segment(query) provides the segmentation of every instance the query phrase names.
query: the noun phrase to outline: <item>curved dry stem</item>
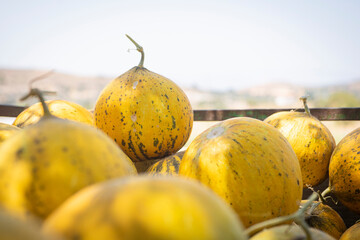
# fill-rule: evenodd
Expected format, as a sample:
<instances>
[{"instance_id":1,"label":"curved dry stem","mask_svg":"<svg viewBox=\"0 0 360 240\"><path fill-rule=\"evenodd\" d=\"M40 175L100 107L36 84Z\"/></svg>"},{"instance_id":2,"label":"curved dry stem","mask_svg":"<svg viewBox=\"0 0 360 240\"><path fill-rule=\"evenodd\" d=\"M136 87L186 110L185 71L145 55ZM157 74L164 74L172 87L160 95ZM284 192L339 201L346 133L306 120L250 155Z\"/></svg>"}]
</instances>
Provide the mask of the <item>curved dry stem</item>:
<instances>
[{"instance_id":1,"label":"curved dry stem","mask_svg":"<svg viewBox=\"0 0 360 240\"><path fill-rule=\"evenodd\" d=\"M310 230L309 231L310 227L309 226L303 218L299 221L296 221L297 224L302 228L306 235L306 239L309 240L313 240Z\"/></svg>"},{"instance_id":2,"label":"curved dry stem","mask_svg":"<svg viewBox=\"0 0 360 240\"><path fill-rule=\"evenodd\" d=\"M33 85L34 82L41 80L47 77L52 74L53 74L54 70L50 70L50 71L34 78L29 81L29 86L30 92L32 88L33 89L32 85Z\"/></svg>"},{"instance_id":3,"label":"curved dry stem","mask_svg":"<svg viewBox=\"0 0 360 240\"><path fill-rule=\"evenodd\" d=\"M138 65L138 67L143 67L144 61L144 51L142 46L141 46L136 42L128 35L126 33L126 37L129 38L130 41L136 46L136 50L140 52L141 54L141 59Z\"/></svg>"},{"instance_id":4,"label":"curved dry stem","mask_svg":"<svg viewBox=\"0 0 360 240\"><path fill-rule=\"evenodd\" d=\"M330 186L326 188L321 194L322 198L325 198L330 192L331 194L331 191Z\"/></svg>"},{"instance_id":5,"label":"curved dry stem","mask_svg":"<svg viewBox=\"0 0 360 240\"><path fill-rule=\"evenodd\" d=\"M283 224L287 222L292 221L300 225L303 229L306 228L308 229L304 231L306 232L307 240L312 240L312 237L309 231L309 227L306 223L304 219L305 219L305 211L311 206L312 202L318 198L318 194L314 191L307 200L309 200L307 202L294 213L286 216L283 216L261 222L251 226L245 230L245 233L250 237L256 233L264 229Z\"/></svg>"},{"instance_id":6,"label":"curved dry stem","mask_svg":"<svg viewBox=\"0 0 360 240\"><path fill-rule=\"evenodd\" d=\"M303 96L301 97L300 98L300 99L303 103L305 112L310 115L311 115L310 110L307 104L307 100L308 96Z\"/></svg>"},{"instance_id":7,"label":"curved dry stem","mask_svg":"<svg viewBox=\"0 0 360 240\"><path fill-rule=\"evenodd\" d=\"M52 74L53 74L54 70L51 70L47 72L30 80L28 84L29 84L29 93L21 98L20 97L20 101L23 101L33 96L38 97L43 107L44 116L42 117L52 116L50 112L43 96L43 95L47 94L48 95L53 94L51 95L56 94L56 92L50 91L40 91L39 89L35 88L33 88L33 83L37 81L41 80L47 77Z\"/></svg>"},{"instance_id":8,"label":"curved dry stem","mask_svg":"<svg viewBox=\"0 0 360 240\"><path fill-rule=\"evenodd\" d=\"M43 96L43 94L40 90L36 88L32 88L29 93L21 98L20 100L23 101L29 98L30 97L34 97L32 96L38 97L42 105L44 114L43 117L53 116L51 114Z\"/></svg>"},{"instance_id":9,"label":"curved dry stem","mask_svg":"<svg viewBox=\"0 0 360 240\"><path fill-rule=\"evenodd\" d=\"M326 202L326 198L322 196L322 192L321 194L320 190L318 190L317 193L319 197L319 200L320 202L325 204Z\"/></svg>"},{"instance_id":10,"label":"curved dry stem","mask_svg":"<svg viewBox=\"0 0 360 240\"><path fill-rule=\"evenodd\" d=\"M334 200L335 199L331 196L326 196L331 193L331 189L330 186L326 188L321 194L321 199L323 199L325 203L329 198L336 206L338 203L338 201Z\"/></svg>"},{"instance_id":11,"label":"curved dry stem","mask_svg":"<svg viewBox=\"0 0 360 240\"><path fill-rule=\"evenodd\" d=\"M290 214L292 215L283 216L268 220L258 223L249 227L250 228L245 229L245 233L250 237L264 229L267 228L273 227L285 223L294 219L294 215L296 214Z\"/></svg>"}]
</instances>

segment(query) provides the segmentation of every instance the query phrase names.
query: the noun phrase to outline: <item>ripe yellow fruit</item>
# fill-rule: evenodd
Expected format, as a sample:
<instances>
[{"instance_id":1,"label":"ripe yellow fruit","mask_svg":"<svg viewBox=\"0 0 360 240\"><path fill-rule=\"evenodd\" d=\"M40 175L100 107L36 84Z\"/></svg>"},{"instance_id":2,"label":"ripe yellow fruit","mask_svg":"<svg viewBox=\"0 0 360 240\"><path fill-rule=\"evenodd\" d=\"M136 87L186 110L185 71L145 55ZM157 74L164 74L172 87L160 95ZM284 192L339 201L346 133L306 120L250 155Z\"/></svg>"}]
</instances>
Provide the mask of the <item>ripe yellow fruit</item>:
<instances>
[{"instance_id":1,"label":"ripe yellow fruit","mask_svg":"<svg viewBox=\"0 0 360 240\"><path fill-rule=\"evenodd\" d=\"M21 129L15 126L3 123L0 123L0 144L8 138L20 130Z\"/></svg>"},{"instance_id":2,"label":"ripe yellow fruit","mask_svg":"<svg viewBox=\"0 0 360 240\"><path fill-rule=\"evenodd\" d=\"M61 240L62 238L53 234L44 234L42 233L40 224L34 219L28 219L25 221L18 219L6 212L2 210L0 212L0 239L5 240Z\"/></svg>"},{"instance_id":3,"label":"ripe yellow fruit","mask_svg":"<svg viewBox=\"0 0 360 240\"><path fill-rule=\"evenodd\" d=\"M94 112L95 122L96 126L109 135L134 162L162 158L170 155L176 152L184 146L190 135L193 124L193 113L191 105L186 95L181 88L169 79L148 70L142 66L143 57L141 63L137 66L131 69L109 83L102 92L97 100ZM143 52L141 47L137 45L139 51Z\"/></svg>"},{"instance_id":4,"label":"ripe yellow fruit","mask_svg":"<svg viewBox=\"0 0 360 240\"><path fill-rule=\"evenodd\" d=\"M360 165L360 128L357 128L348 134L339 142L334 151L331 158L329 168L329 186L330 190L342 204L351 210L357 213L360 213L360 177L359 173Z\"/></svg>"},{"instance_id":5,"label":"ripe yellow fruit","mask_svg":"<svg viewBox=\"0 0 360 240\"><path fill-rule=\"evenodd\" d=\"M360 222L357 222L347 229L342 235L339 240L356 240L360 239Z\"/></svg>"},{"instance_id":6,"label":"ripe yellow fruit","mask_svg":"<svg viewBox=\"0 0 360 240\"><path fill-rule=\"evenodd\" d=\"M270 125L256 119L244 117L239 117L223 121L211 127L196 137L188 147L180 163L179 175L196 179L208 186L233 207L246 227L268 219L293 213L298 209L302 196L302 182L300 166L295 154L289 143L281 133Z\"/></svg>"},{"instance_id":7,"label":"ripe yellow fruit","mask_svg":"<svg viewBox=\"0 0 360 240\"><path fill-rule=\"evenodd\" d=\"M241 223L232 209L209 189L197 182L188 180L173 176L156 176L142 175L142 176L111 180L85 189L74 195L55 211L44 223L44 232L57 232L70 239L105 239L109 240L118 239L187 239L204 239L209 240L214 239L236 239L240 240L247 239Z\"/></svg>"},{"instance_id":8,"label":"ripe yellow fruit","mask_svg":"<svg viewBox=\"0 0 360 240\"><path fill-rule=\"evenodd\" d=\"M342 218L334 209L329 206L318 201L313 201L310 207L305 213L305 219L309 226L317 229L327 233L337 239L341 238L340 237L347 228ZM304 199L301 203L302 205L308 201Z\"/></svg>"},{"instance_id":9,"label":"ripe yellow fruit","mask_svg":"<svg viewBox=\"0 0 360 240\"><path fill-rule=\"evenodd\" d=\"M93 115L90 111L78 104L69 101L63 100L50 100L45 102L46 103L52 115L64 119L72 120L94 126L94 120ZM30 106L20 113L14 121L13 124L14 125L21 128L38 122L43 115L43 110L42 106L40 102L39 102Z\"/></svg>"},{"instance_id":10,"label":"ripe yellow fruit","mask_svg":"<svg viewBox=\"0 0 360 240\"><path fill-rule=\"evenodd\" d=\"M282 226L273 227L262 231L250 238L250 240L306 240L306 235L303 229L296 225L280 225ZM326 233L314 228L309 228L313 240L337 240L334 238Z\"/></svg>"},{"instance_id":11,"label":"ripe yellow fruit","mask_svg":"<svg viewBox=\"0 0 360 240\"><path fill-rule=\"evenodd\" d=\"M151 175L178 175L180 163L185 151L181 151L172 155L159 160L148 168L146 172Z\"/></svg>"},{"instance_id":12,"label":"ripe yellow fruit","mask_svg":"<svg viewBox=\"0 0 360 240\"><path fill-rule=\"evenodd\" d=\"M93 127L73 121L61 119L51 115L47 109L46 104L42 101L46 113L39 122L23 129L0 145L0 205L23 217L34 215L40 218L45 218L66 199L79 190L88 185L113 178L137 174L134 164L108 136L101 131Z\"/></svg>"},{"instance_id":13,"label":"ripe yellow fruit","mask_svg":"<svg viewBox=\"0 0 360 240\"><path fill-rule=\"evenodd\" d=\"M336 145L335 140L328 128L320 121L308 112L278 112L273 114L264 120L264 122L271 124L283 134L292 146L300 163L302 173L303 187L309 186L315 186L323 182L327 177L329 163L331 155Z\"/></svg>"},{"instance_id":14,"label":"ripe yellow fruit","mask_svg":"<svg viewBox=\"0 0 360 240\"><path fill-rule=\"evenodd\" d=\"M82 188L91 184L113 178L129 175L136 174L136 169L131 161L117 146L114 142L99 130L87 125L52 117L40 121L36 124L28 127L4 142L0 147L0 203L6 207L21 214L33 214L43 219L67 198Z\"/></svg>"}]
</instances>

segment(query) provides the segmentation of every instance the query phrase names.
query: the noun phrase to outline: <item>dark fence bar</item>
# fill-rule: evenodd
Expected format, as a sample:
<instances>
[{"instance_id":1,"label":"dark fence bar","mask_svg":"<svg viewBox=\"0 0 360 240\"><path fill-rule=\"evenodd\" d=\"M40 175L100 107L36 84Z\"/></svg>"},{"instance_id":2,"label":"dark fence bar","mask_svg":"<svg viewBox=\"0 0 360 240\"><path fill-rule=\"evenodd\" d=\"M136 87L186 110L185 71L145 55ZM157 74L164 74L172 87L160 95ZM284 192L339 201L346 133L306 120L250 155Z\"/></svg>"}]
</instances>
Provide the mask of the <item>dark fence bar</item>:
<instances>
[{"instance_id":1,"label":"dark fence bar","mask_svg":"<svg viewBox=\"0 0 360 240\"><path fill-rule=\"evenodd\" d=\"M15 117L21 113L26 107L19 106L7 105L0 105L0 116L7 117Z\"/></svg>"},{"instance_id":2,"label":"dark fence bar","mask_svg":"<svg viewBox=\"0 0 360 240\"><path fill-rule=\"evenodd\" d=\"M274 113L281 111L289 111L294 109L284 108L280 108L276 109L237 109L215 110L194 110L194 121L219 121L234 117L250 117L262 120ZM345 121L360 120L360 107L358 108L311 108L310 110L312 115L322 121ZM27 107L8 105L0 105L0 116L11 117L15 117L22 111ZM300 109L296 111L304 111Z\"/></svg>"},{"instance_id":3,"label":"dark fence bar","mask_svg":"<svg viewBox=\"0 0 360 240\"><path fill-rule=\"evenodd\" d=\"M281 111L290 111L294 109L240 109L231 109L229 110L194 110L194 117L195 121L219 121L234 117L250 117L262 120L274 113ZM360 120L360 108L311 108L310 110L312 115L322 121L333 121L356 120ZM302 109L297 111L303 111Z\"/></svg>"}]
</instances>

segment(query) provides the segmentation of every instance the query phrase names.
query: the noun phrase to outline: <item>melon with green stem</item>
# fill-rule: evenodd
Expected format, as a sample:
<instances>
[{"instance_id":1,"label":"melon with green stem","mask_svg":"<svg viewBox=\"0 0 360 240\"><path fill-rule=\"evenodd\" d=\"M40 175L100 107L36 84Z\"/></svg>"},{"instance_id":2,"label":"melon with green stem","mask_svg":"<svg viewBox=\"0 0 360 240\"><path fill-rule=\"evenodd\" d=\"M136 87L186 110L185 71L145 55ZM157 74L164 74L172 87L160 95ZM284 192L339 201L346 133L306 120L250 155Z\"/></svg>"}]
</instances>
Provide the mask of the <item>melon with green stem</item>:
<instances>
[{"instance_id":1,"label":"melon with green stem","mask_svg":"<svg viewBox=\"0 0 360 240\"><path fill-rule=\"evenodd\" d=\"M64 119L75 121L93 126L94 126L94 121L93 114L88 110L82 106L76 103L70 101L57 99L59 100L51 100L45 101L52 115ZM23 128L29 125L31 125L39 121L43 115L43 110L41 102L39 102L34 104L27 108L18 115L12 124L18 127Z\"/></svg>"},{"instance_id":2,"label":"melon with green stem","mask_svg":"<svg viewBox=\"0 0 360 240\"><path fill-rule=\"evenodd\" d=\"M179 86L169 79L165 77L150 71L143 66L144 62L144 49L131 38L127 36L136 46L141 55L141 60L138 66L132 68L109 83L103 90L97 100L94 112L95 122L96 126L102 130L115 141L124 152L135 162L162 158L170 155L176 152L184 146L190 135L193 124L193 111L189 100L184 92Z\"/></svg>"},{"instance_id":3,"label":"melon with green stem","mask_svg":"<svg viewBox=\"0 0 360 240\"><path fill-rule=\"evenodd\" d=\"M307 215L306 212L312 211L314 201L319 198L319 193L313 192L303 203L297 211L292 214L287 215L278 217L261 222L254 225L246 229L246 234L251 237L250 239L258 240L262 239L275 240L281 240L279 239L288 240L292 239L315 240L323 239L326 240L334 240L335 238L329 234L325 232L315 228L310 227L305 219ZM296 226L289 225L287 224L296 224ZM291 227L295 227L295 229L291 229Z\"/></svg>"},{"instance_id":4,"label":"melon with green stem","mask_svg":"<svg viewBox=\"0 0 360 240\"><path fill-rule=\"evenodd\" d=\"M0 145L0 205L11 212L23 218L35 216L43 220L65 200L80 189L92 184L114 178L137 174L134 164L120 148L103 132L93 127L73 121L58 118L51 114L40 91L32 88L28 96L38 96L44 109L44 115L38 122L23 129Z\"/></svg>"},{"instance_id":5,"label":"melon with green stem","mask_svg":"<svg viewBox=\"0 0 360 240\"><path fill-rule=\"evenodd\" d=\"M270 124L276 128L284 135L291 145L295 152L299 161L301 167L303 183L303 187L309 186L315 186L323 182L327 177L329 163L331 155L336 145L335 140L330 131L323 123L311 114L307 104L307 98L302 96L301 100L303 101L305 112L299 112L292 111L286 112L278 112L273 114L263 121Z\"/></svg>"},{"instance_id":6,"label":"melon with green stem","mask_svg":"<svg viewBox=\"0 0 360 240\"><path fill-rule=\"evenodd\" d=\"M314 201L309 208L305 213L305 219L309 226L320 230L327 233L337 239L341 238L340 237L347 228L342 218L338 213L338 212L322 201ZM302 206L308 201L306 200L302 200Z\"/></svg>"},{"instance_id":7,"label":"melon with green stem","mask_svg":"<svg viewBox=\"0 0 360 240\"><path fill-rule=\"evenodd\" d=\"M94 126L94 120L92 112L91 112L82 106L74 102L59 99L57 100L50 100L46 101L47 106L52 115L64 119L72 120ZM39 102L32 105L21 112L16 118L13 123L13 125L22 128L34 124L39 121L44 114L42 103ZM33 83L43 79L53 72L51 71L32 79L29 82L30 88ZM55 94L55 92L43 91L44 94Z\"/></svg>"}]
</instances>

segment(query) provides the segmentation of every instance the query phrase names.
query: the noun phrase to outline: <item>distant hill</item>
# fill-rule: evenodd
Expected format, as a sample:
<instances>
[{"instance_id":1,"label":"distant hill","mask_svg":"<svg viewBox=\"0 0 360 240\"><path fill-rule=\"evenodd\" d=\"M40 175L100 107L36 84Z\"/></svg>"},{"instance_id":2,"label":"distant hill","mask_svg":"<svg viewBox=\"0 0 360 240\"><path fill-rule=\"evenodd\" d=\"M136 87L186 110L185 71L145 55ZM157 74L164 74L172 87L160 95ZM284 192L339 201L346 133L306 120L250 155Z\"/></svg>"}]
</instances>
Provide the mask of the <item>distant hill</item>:
<instances>
[{"instance_id":1,"label":"distant hill","mask_svg":"<svg viewBox=\"0 0 360 240\"><path fill-rule=\"evenodd\" d=\"M207 92L192 88L183 88L189 99L194 109L230 109L253 108L286 107L294 108L301 107L299 97L306 94L310 96L309 103L310 107L320 106L322 104L326 104L328 99L335 93L340 92L346 93L339 97L349 95L354 96L348 101L360 101L360 80L347 84L341 84L334 86L327 86L315 88L308 88L304 86L293 85L285 83L273 83L254 87L239 91L234 90L230 92ZM75 102L89 109L93 108L97 98L103 89L114 77L77 76L58 72L54 72L45 79L35 83L34 86L44 90L54 91L57 92L57 96L46 96L46 99L63 99ZM0 69L0 104L5 104L28 105L33 102L27 100L25 104L18 101L22 96L28 92L28 81L47 72L46 70L6 69ZM34 99L31 101L36 102L38 100Z\"/></svg>"},{"instance_id":2,"label":"distant hill","mask_svg":"<svg viewBox=\"0 0 360 240\"><path fill-rule=\"evenodd\" d=\"M92 108L95 100L101 91L111 79L103 77L92 77L76 76L58 72L54 72L45 79L35 83L34 86L44 90L55 91L57 96L46 96L47 99L64 99L78 103L88 108ZM19 104L18 99L29 91L28 84L29 80L39 76L47 72L48 71L34 70L20 70L0 69L0 103L5 104Z\"/></svg>"}]
</instances>

